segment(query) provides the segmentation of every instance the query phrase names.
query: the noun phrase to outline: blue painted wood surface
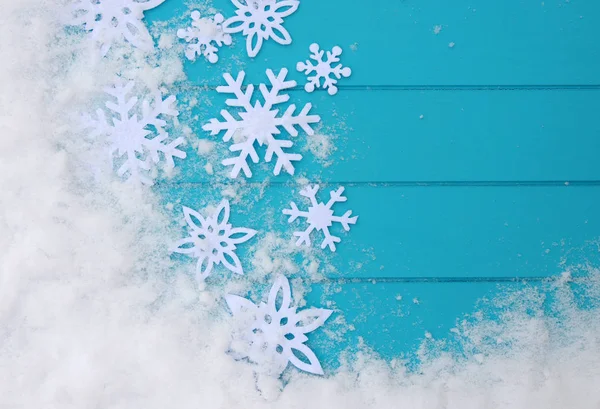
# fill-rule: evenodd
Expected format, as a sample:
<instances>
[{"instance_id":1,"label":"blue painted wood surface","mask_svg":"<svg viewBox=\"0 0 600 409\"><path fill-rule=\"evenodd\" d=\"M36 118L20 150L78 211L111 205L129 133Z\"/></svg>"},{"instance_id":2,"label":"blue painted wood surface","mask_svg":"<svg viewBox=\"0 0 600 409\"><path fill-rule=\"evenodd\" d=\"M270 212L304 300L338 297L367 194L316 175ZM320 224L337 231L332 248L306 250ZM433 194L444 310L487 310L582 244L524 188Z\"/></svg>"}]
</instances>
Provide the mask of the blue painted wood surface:
<instances>
[{"instance_id":1,"label":"blue painted wood surface","mask_svg":"<svg viewBox=\"0 0 600 409\"><path fill-rule=\"evenodd\" d=\"M289 77L299 82L289 101L300 105L310 101L323 120L318 132L328 135L337 149L325 164L308 149L305 133L294 139L297 149L306 157L298 164L296 176L322 183L325 197L328 189L347 185L348 202L339 211L350 208L361 218L349 234L343 234L337 253L325 257L338 271L328 277L334 281L317 284L308 295L309 304L326 305L328 298L354 329L335 345L340 349L362 337L365 343L386 356L414 353L426 331L441 339L462 315L472 311L478 298L494 295L498 283L518 277L536 280L561 273L565 264L595 259L598 254L585 244L596 239L600 230L600 167L596 158L600 150L600 102L600 56L595 25L600 15L600 2L578 0L549 2L514 0L498 2L457 0L347 2L341 0L306 1L284 22L294 41L290 47L267 42L255 60L245 58L243 37L234 37L234 47L219 50L220 62L213 66L202 60L184 65L189 78L179 99L184 105L193 97L200 102L192 111L190 125L196 136L216 142L216 151L210 157L200 156L191 148L177 175L157 186L166 201L199 207L220 200L221 191L231 183L220 161L227 156L228 145L202 131L201 126L223 109L225 97L213 89L223 83L222 72L246 71L248 84L266 81L265 69L289 68ZM292 200L299 203L298 186L289 175L272 176L272 164L255 165L239 205L232 208L241 224L290 236L297 225L289 226L280 211ZM308 46L315 41L326 49L339 44L344 50L342 61L354 70L351 78L341 81L339 94L331 98L321 91L306 95L303 91L304 77L293 68L308 57ZM162 6L147 13L147 22L168 21L173 31L188 24L189 9L183 1L167 0ZM315 347L331 365L337 352L327 334L315 334ZM214 0L214 8L228 17L235 10L228 0ZM207 162L214 166L214 176L203 170ZM352 278L360 282L339 281Z\"/></svg>"}]
</instances>

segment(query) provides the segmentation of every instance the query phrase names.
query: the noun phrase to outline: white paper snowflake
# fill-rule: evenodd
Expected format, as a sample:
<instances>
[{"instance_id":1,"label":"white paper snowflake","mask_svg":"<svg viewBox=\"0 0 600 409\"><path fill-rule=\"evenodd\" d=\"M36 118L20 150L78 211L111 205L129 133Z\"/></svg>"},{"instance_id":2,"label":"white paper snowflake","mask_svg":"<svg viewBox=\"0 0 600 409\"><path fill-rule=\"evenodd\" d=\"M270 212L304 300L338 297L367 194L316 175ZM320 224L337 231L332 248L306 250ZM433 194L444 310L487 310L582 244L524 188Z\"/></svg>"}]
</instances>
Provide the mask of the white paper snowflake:
<instances>
[{"instance_id":1,"label":"white paper snowflake","mask_svg":"<svg viewBox=\"0 0 600 409\"><path fill-rule=\"evenodd\" d=\"M237 359L247 359L261 367L261 371L276 376L280 375L287 366L289 362L299 369L310 373L322 375L323 371L318 359L314 353L305 343L308 339L305 334L312 332L324 324L331 314L332 310L312 308L296 312L297 308L291 306L291 292L288 279L284 275L279 275L270 290L267 302L261 302L257 305L247 299L234 295L227 295L225 299L238 324L233 335L233 341L231 345L231 354Z\"/></svg>"},{"instance_id":2,"label":"white paper snowflake","mask_svg":"<svg viewBox=\"0 0 600 409\"><path fill-rule=\"evenodd\" d=\"M231 35L224 33L222 24L225 18L220 14L216 14L213 18L202 17L199 11L193 11L191 14L192 21L192 26L185 29L178 29L177 36L189 43L186 48L185 55L190 61L195 61L197 56L203 55L209 62L215 64L218 60L217 50L224 44L229 46L232 42Z\"/></svg>"},{"instance_id":3,"label":"white paper snowflake","mask_svg":"<svg viewBox=\"0 0 600 409\"><path fill-rule=\"evenodd\" d=\"M91 137L105 136L108 140L110 155L114 165L118 167L117 171L118 175L132 181L152 186L153 182L150 174L154 164L159 164L162 155L165 160L167 169L174 169L174 157L182 159L186 157L186 153L178 148L185 141L181 136L168 143L169 135L163 128L168 123L162 118L166 116L175 117L180 113L172 107L176 100L175 96L170 96L163 100L161 93L157 90L153 100L143 100L141 107L141 117L135 110L138 103L138 97L128 97L134 86L134 82L129 82L125 86L117 85L105 89L106 93L116 99L116 103L108 100L105 104L108 112L98 108L95 119L90 116L84 117L84 127L91 130Z\"/></svg>"},{"instance_id":4,"label":"white paper snowflake","mask_svg":"<svg viewBox=\"0 0 600 409\"><path fill-rule=\"evenodd\" d=\"M69 24L74 26L83 25L84 30L89 31L93 41L99 45L102 55L106 55L114 43L120 42L124 39L136 47L146 51L153 50L153 40L142 20L144 16L143 13L162 4L166 0L149 0L145 1L127 0L74 0L69 6L70 15Z\"/></svg>"},{"instance_id":5,"label":"white paper snowflake","mask_svg":"<svg viewBox=\"0 0 600 409\"><path fill-rule=\"evenodd\" d=\"M187 207L183 207L184 217L189 229L189 236L175 243L171 251L183 254L188 254L197 259L196 272L198 279L203 281L210 275L215 265L223 264L229 270L237 274L243 275L243 268L239 259L235 252L237 245L245 242L252 238L257 232L247 228L233 228L229 222L230 212L230 205L228 200L223 200L216 210L213 216L205 218L197 212Z\"/></svg>"},{"instance_id":6,"label":"white paper snowflake","mask_svg":"<svg viewBox=\"0 0 600 409\"><path fill-rule=\"evenodd\" d=\"M351 69L340 64L334 67L333 64L339 62L342 49L338 46L333 47L332 51L327 51L327 59L323 60L324 50L320 50L319 44L314 43L309 46L311 53L310 58L316 62L316 66L309 60L297 63L297 70L305 73L309 82L305 86L305 90L310 93L321 86L321 79L323 79L323 88L328 90L328 95L335 95L338 90L336 85L339 79L343 77L349 77L351 74ZM314 72L314 75L309 75Z\"/></svg>"},{"instance_id":7,"label":"white paper snowflake","mask_svg":"<svg viewBox=\"0 0 600 409\"><path fill-rule=\"evenodd\" d=\"M301 159L301 155L286 152L282 149L292 147L293 143L289 140L274 138L281 132L281 128L285 129L291 136L298 136L296 126L300 126L309 136L314 134L310 124L319 122L321 118L317 115L308 115L312 105L308 102L297 116L293 116L297 106L291 103L282 115L275 106L289 100L289 94L279 95L280 91L296 86L296 81L285 81L288 69L282 69L277 78L269 68L266 73L272 86L270 91L264 83L259 86L264 103L257 101L252 105L251 100L253 96L254 86L248 85L244 93L242 89L245 72L240 72L235 80L227 73L223 75L228 85L216 87L219 93L229 93L234 94L235 98L225 100L228 106L241 108L245 111L237 113L241 119L236 119L226 110L221 111L224 122L214 118L202 128L214 135L226 130L223 141L227 142L233 137L235 143L228 149L233 152L240 152L237 157L225 159L222 163L227 166L232 165L231 177L236 178L242 169L246 177L251 177L252 173L248 164L248 155L254 163L258 163L259 158L254 146L255 141L260 145L267 144L267 150L265 157L265 162L270 162L274 154L278 157L273 174L278 175L283 167L290 174L294 175L294 167L291 161L297 161Z\"/></svg>"},{"instance_id":8,"label":"white paper snowflake","mask_svg":"<svg viewBox=\"0 0 600 409\"><path fill-rule=\"evenodd\" d=\"M282 25L284 21L283 18L289 16L297 10L299 4L299 0L231 0L236 8L236 15L226 20L223 24L224 29L226 33L236 33L241 31L246 38L246 46L248 57L255 57L261 49L264 40L273 39L278 43L286 46L292 42L291 36L288 32Z\"/></svg>"},{"instance_id":9,"label":"white paper snowflake","mask_svg":"<svg viewBox=\"0 0 600 409\"><path fill-rule=\"evenodd\" d=\"M335 243L339 243L341 239L330 234L329 228L335 222L340 223L346 232L350 230L350 224L355 224L357 220L358 216L351 217L352 211L348 211L342 216L334 216L333 205L338 202L344 202L348 199L342 195L345 189L341 187L336 191L330 191L330 199L327 203L317 202L316 196L319 189L318 185L312 186L306 186L299 194L310 199L311 205L307 211L300 211L294 202L291 202L291 209L283 209L283 213L290 216L288 222L291 223L299 217L306 218L309 226L304 232L294 232L294 236L298 236L297 246L304 244L311 246L310 234L314 230L321 230L325 237L321 245L322 250L328 245L331 251L336 251Z\"/></svg>"}]
</instances>

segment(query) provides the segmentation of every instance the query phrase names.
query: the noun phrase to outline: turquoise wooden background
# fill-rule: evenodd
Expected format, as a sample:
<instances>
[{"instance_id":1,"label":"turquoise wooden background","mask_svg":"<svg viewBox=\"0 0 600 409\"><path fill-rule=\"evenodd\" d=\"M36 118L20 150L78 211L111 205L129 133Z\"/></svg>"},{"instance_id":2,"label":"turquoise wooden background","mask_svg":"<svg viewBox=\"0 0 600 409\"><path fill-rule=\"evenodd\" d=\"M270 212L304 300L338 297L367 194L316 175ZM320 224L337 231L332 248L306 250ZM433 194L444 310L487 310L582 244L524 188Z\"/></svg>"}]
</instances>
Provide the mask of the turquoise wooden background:
<instances>
[{"instance_id":1,"label":"turquoise wooden background","mask_svg":"<svg viewBox=\"0 0 600 409\"><path fill-rule=\"evenodd\" d=\"M212 66L202 59L184 66L189 79L178 99L184 104L197 97L200 103L190 112L192 130L200 137L216 141L215 176L202 170L207 160L189 148L187 160L179 162L180 174L156 188L168 198L195 207L218 201L229 169L220 165L229 145L201 130L202 125L224 108L225 97L212 90L223 83L221 73L246 70L246 82L266 82L265 69L287 68L299 85L289 100L299 106L310 101L322 119L320 132L331 136L335 148L329 167L305 149L306 134L294 139L304 158L297 166L297 175L322 184L322 195L342 184L349 200L339 211L351 208L360 220L328 259L338 270L327 282L315 284L307 303L320 306L330 299L354 328L333 350L324 333L315 334L310 341L327 365L335 362L335 350L357 343L358 337L386 357L414 352L428 330L436 339L446 337L458 318L472 311L478 299L498 292L498 285L519 286L518 278L536 282L562 272L565 264L594 260L595 250L571 252L596 239L600 230L600 165L596 157L600 151L600 55L597 37L600 3L591 0L551 1L414 0L328 1L302 0L298 12L287 18L284 25L292 35L293 44L285 47L268 40L255 60L246 58L244 37L234 36L235 46L219 49L220 62ZM273 178L271 165L252 167L255 176L246 183L247 194L231 212L238 224L293 235L281 210L292 200L299 201L299 187L286 173ZM295 70L296 62L307 59L313 41L328 49L337 44L343 48L342 62L353 69L351 78L340 81L340 92L332 98L322 91L307 95L303 90L304 76ZM168 21L173 31L188 24L191 6L179 0L170 0L146 14L148 23ZM227 17L235 11L229 0L215 0L212 5ZM434 34L435 25L442 25L441 33Z\"/></svg>"}]
</instances>

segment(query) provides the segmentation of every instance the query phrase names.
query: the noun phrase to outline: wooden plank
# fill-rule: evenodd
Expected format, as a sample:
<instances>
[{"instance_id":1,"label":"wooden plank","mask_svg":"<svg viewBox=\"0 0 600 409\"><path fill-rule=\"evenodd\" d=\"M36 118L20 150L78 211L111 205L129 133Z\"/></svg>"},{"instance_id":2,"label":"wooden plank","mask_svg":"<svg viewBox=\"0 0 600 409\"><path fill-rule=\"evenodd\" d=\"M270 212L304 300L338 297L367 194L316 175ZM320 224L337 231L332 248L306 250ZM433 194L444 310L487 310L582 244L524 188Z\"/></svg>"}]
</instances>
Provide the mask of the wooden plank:
<instances>
[{"instance_id":1,"label":"wooden plank","mask_svg":"<svg viewBox=\"0 0 600 409\"><path fill-rule=\"evenodd\" d=\"M522 277L543 277L563 273L561 262L573 262L569 255L572 251L596 239L600 228L600 187L570 186L536 187L492 186L414 187L357 185L346 188L347 202L335 206L336 213L341 214L350 208L359 217L358 222L347 234L337 224L331 231L342 238L336 253L319 249L322 235L314 233L312 254L338 269L336 273L329 273L329 277L378 277L429 278ZM193 207L201 207L233 191L237 196L232 206L235 223L260 230L256 244L270 232L293 242L293 232L303 230L307 227L302 220L288 225L286 216L281 213L293 200L302 210L308 204L298 195L299 187L282 185L233 187L224 185L190 185L176 187L164 185L165 200ZM320 198L325 202L334 186L322 188ZM181 217L181 209L179 205L173 207L173 221ZM592 261L599 256L597 252L584 255ZM244 260L251 260L251 254L241 253ZM306 257L299 255L299 262Z\"/></svg>"},{"instance_id":2,"label":"wooden plank","mask_svg":"<svg viewBox=\"0 0 600 409\"><path fill-rule=\"evenodd\" d=\"M332 284L316 285L306 298L308 305L318 307L334 309L334 313L322 331L316 331L309 340L310 345L327 367L335 367L338 363L339 351L348 347L353 348L362 343L388 359L401 356L411 363L416 361L419 347L430 340L446 340L448 349L452 349L453 344L458 344L458 337L451 331L464 319L478 311L490 311L490 303L478 303L482 298L492 299L499 291L501 287L504 292L523 288L523 284L517 283L504 284L471 282L453 283L376 283L350 283L339 285Z\"/></svg>"},{"instance_id":3,"label":"wooden plank","mask_svg":"<svg viewBox=\"0 0 600 409\"><path fill-rule=\"evenodd\" d=\"M596 120L600 90L538 91L515 90L511 91L370 91L345 93L331 100L322 94L312 95L298 92L292 93L290 102L299 106L312 101L313 112L321 116L321 127L314 138L302 132L294 140L293 151L304 155L303 160L296 164L296 176L331 182L522 181L577 181L600 180L600 168L597 164L597 154L600 150L600 121ZM194 111L197 119L193 124L195 133L199 138L214 142L216 149L207 157L200 157L190 147L187 160L178 162L181 171L174 181L187 182L211 181L228 178L230 168L220 164L223 159L231 156L229 144L222 141L222 135L212 136L201 128L210 118L219 117L226 97L213 91L190 93L202 101ZM284 172L273 178L273 164L252 164L253 181L273 180L284 182L292 179ZM323 140L329 144L331 151L327 153L318 142ZM209 162L216 175L208 174L203 167ZM265 149L259 149L259 154L264 157Z\"/></svg>"},{"instance_id":4,"label":"wooden plank","mask_svg":"<svg viewBox=\"0 0 600 409\"><path fill-rule=\"evenodd\" d=\"M349 86L418 85L481 85L600 84L600 51L596 43L596 22L600 16L600 3L592 1L548 2L517 0L494 2L479 0L459 0L442 2L434 0L404 1L375 0L368 3L352 4L342 0L326 1L302 1L297 12L285 19L284 26L291 34L294 42L289 46L282 46L272 41L266 42L259 54L246 68L252 76L269 68L289 67L291 72L298 62L308 58L310 43L317 42L328 49L337 44L344 48L344 62L353 69L352 77L342 84ZM186 66L190 78L199 83L213 82L220 71L241 65L245 55L245 38L236 34L234 47L224 47L219 53L221 60L214 67L202 60ZM171 20L172 31L189 23L185 16L190 12L181 2L168 0L161 6L146 13L148 22ZM229 0L213 0L213 7L228 17L236 10ZM442 30L436 36L434 27L440 25ZM304 79L299 72L294 75L299 80Z\"/></svg>"}]
</instances>

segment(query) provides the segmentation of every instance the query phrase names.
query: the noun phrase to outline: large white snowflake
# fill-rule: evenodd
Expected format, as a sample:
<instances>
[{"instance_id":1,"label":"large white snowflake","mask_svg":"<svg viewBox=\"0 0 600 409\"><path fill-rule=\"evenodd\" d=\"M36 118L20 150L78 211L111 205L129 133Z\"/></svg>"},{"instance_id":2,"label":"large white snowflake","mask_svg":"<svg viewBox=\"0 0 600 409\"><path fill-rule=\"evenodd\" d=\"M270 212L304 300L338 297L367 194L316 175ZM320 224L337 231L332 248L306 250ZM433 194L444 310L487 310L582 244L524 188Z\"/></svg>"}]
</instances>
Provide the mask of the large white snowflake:
<instances>
[{"instance_id":1,"label":"large white snowflake","mask_svg":"<svg viewBox=\"0 0 600 409\"><path fill-rule=\"evenodd\" d=\"M332 51L327 51L327 58L325 61L323 58L325 51L320 49L318 44L314 43L309 46L311 53L310 58L316 62L316 65L309 60L297 63L297 71L303 71L307 76L308 81L304 88L309 93L321 87L321 79L323 79L323 88L327 90L329 95L335 95L338 90L336 85L339 79L343 77L349 77L351 74L351 68L342 66L340 63L334 67L333 64L339 62L342 49L338 46L333 47ZM314 72L314 75L309 75Z\"/></svg>"},{"instance_id":2,"label":"large white snowflake","mask_svg":"<svg viewBox=\"0 0 600 409\"><path fill-rule=\"evenodd\" d=\"M190 61L195 61L196 57L202 55L211 63L215 63L218 61L217 48L224 44L229 45L233 42L230 34L224 33L222 24L225 18L220 14L216 14L213 18L201 18L200 11L193 11L191 14L192 22L192 26L185 29L178 29L177 36L189 43L186 48L185 55Z\"/></svg>"},{"instance_id":3,"label":"large white snowflake","mask_svg":"<svg viewBox=\"0 0 600 409\"><path fill-rule=\"evenodd\" d=\"M223 200L212 216L205 218L197 212L187 207L183 207L184 217L189 229L189 236L176 242L171 251L183 254L188 254L198 259L196 266L196 273L199 280L203 281L210 275L215 265L223 264L229 270L237 274L243 274L243 268L239 259L235 252L237 245L247 241L253 237L257 232L247 228L233 228L229 222L230 212L230 205L228 200Z\"/></svg>"},{"instance_id":4,"label":"large white snowflake","mask_svg":"<svg viewBox=\"0 0 600 409\"><path fill-rule=\"evenodd\" d=\"M318 359L314 353L305 343L308 339L305 334L312 332L324 324L331 314L332 310L312 308L296 312L297 308L291 306L291 291L288 279L284 275L279 275L270 290L267 302L261 302L257 305L249 300L236 295L227 295L225 299L237 323L231 346L231 353L237 360L246 358L251 362L257 364L262 372L277 376L281 374L286 367L290 363L299 369L310 373L322 375L323 370Z\"/></svg>"},{"instance_id":5,"label":"large white snowflake","mask_svg":"<svg viewBox=\"0 0 600 409\"><path fill-rule=\"evenodd\" d=\"M223 25L224 29L226 33L234 33L242 31L243 35L246 36L246 46L248 57L255 57L261 49L264 40L273 39L278 43L286 46L292 42L291 36L283 26L283 18L289 16L297 10L299 4L299 0L231 0L236 8L236 15L226 20Z\"/></svg>"},{"instance_id":6,"label":"large white snowflake","mask_svg":"<svg viewBox=\"0 0 600 409\"><path fill-rule=\"evenodd\" d=\"M326 204L322 202L318 202L316 198L319 186L308 186L300 191L300 195L309 198L311 205L307 211L300 211L294 202L291 202L291 209L283 209L283 213L290 216L288 222L291 223L299 217L306 218L309 225L305 231L299 232L294 232L294 236L298 236L297 246L304 244L311 246L310 234L315 230L321 230L325 237L321 244L323 250L327 245L331 251L336 251L335 243L339 243L342 239L331 235L329 228L336 222L341 224L346 232L350 230L350 224L355 224L357 220L358 216L351 217L352 210L347 211L343 216L334 216L333 205L338 202L344 202L348 199L342 195L345 189L341 187L336 191L330 191L330 199Z\"/></svg>"},{"instance_id":7,"label":"large white snowflake","mask_svg":"<svg viewBox=\"0 0 600 409\"><path fill-rule=\"evenodd\" d=\"M98 109L96 117L86 116L84 126L91 130L91 137L106 136L109 143L109 152L114 164L118 166L117 174L127 179L149 185L154 184L150 173L154 164L159 164L162 155L165 160L167 169L174 169L174 157L184 159L187 153L177 148L185 142L181 136L168 143L169 135L164 129L167 123L162 117L168 116L175 117L180 113L172 107L177 99L172 95L163 100L161 92L157 90L153 100L144 99L141 105L141 116L136 113L138 98L134 96L128 97L135 85L134 82L128 82L125 86L116 85L104 90L117 101L107 101L105 105L108 111Z\"/></svg>"},{"instance_id":8,"label":"large white snowflake","mask_svg":"<svg viewBox=\"0 0 600 409\"><path fill-rule=\"evenodd\" d=\"M267 144L267 151L264 158L266 162L270 162L274 154L278 157L273 174L278 175L283 167L290 174L294 175L294 167L291 161L298 161L303 157L299 154L289 153L283 150L293 146L292 141L284 139L276 139L275 135L279 135L282 127L292 136L298 136L297 126L301 127L309 136L314 134L310 124L319 122L321 118L317 115L308 115L312 105L308 102L298 115L293 115L297 107L292 103L282 115L274 106L289 101L289 94L279 95L280 91L296 86L296 81L285 81L288 69L282 69L276 78L269 68L266 73L272 86L270 91L265 84L260 84L259 89L265 103L257 101L253 105L251 101L254 90L254 85L247 85L245 92L242 90L245 73L240 71L235 81L229 73L223 74L228 86L217 86L218 93L230 93L236 97L225 101L228 106L241 108L245 111L237 113L241 119L236 119L226 110L221 111L224 122L214 118L202 128L214 135L226 130L223 141L227 142L233 138L235 143L228 149L233 152L239 152L238 156L226 159L222 163L227 166L232 165L231 177L236 178L242 169L246 177L251 177L252 173L248 164L248 155L254 163L258 163L259 158L254 146L255 141L260 145Z\"/></svg>"},{"instance_id":9,"label":"large white snowflake","mask_svg":"<svg viewBox=\"0 0 600 409\"><path fill-rule=\"evenodd\" d=\"M120 42L124 39L134 46L146 51L153 50L153 40L143 22L144 12L161 4L166 0L148 0L144 1L130 0L74 0L69 6L70 17L69 25L82 25L85 30L91 33L91 38L100 48L102 55L106 55L114 43Z\"/></svg>"}]
</instances>

